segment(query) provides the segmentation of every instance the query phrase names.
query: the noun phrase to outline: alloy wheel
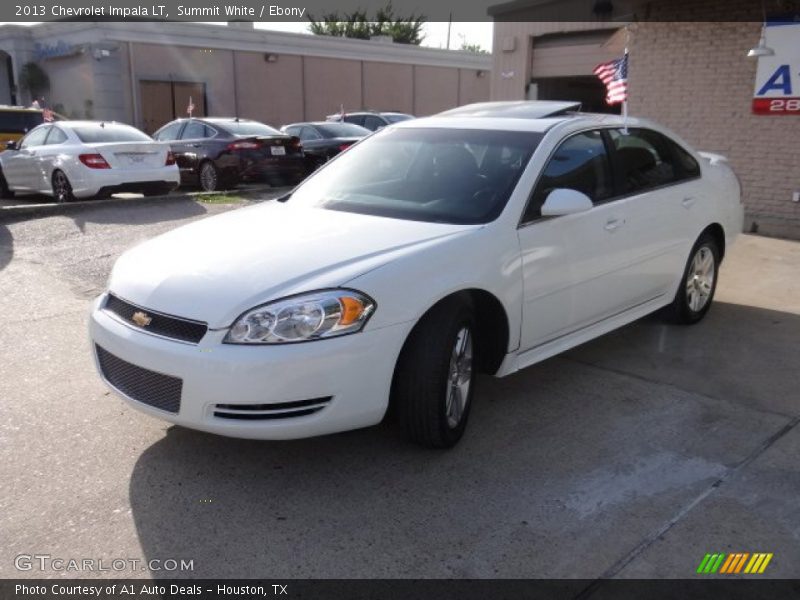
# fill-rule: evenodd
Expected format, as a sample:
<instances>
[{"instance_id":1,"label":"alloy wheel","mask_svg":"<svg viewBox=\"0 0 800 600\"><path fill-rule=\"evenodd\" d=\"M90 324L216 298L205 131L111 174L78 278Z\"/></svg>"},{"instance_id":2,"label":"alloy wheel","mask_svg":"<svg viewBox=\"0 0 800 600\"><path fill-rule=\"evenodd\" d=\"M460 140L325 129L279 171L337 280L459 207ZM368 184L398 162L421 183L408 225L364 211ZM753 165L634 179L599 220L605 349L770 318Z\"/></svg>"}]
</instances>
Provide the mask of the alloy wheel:
<instances>
[{"instance_id":1,"label":"alloy wheel","mask_svg":"<svg viewBox=\"0 0 800 600\"><path fill-rule=\"evenodd\" d=\"M712 293L716 274L716 267L714 255L711 249L707 246L701 246L697 251L690 266L686 281L686 298L689 308L694 312L698 312L702 310L708 302Z\"/></svg>"},{"instance_id":2,"label":"alloy wheel","mask_svg":"<svg viewBox=\"0 0 800 600\"><path fill-rule=\"evenodd\" d=\"M72 190L69 181L64 173L58 170L53 177L53 189L56 202L61 203L69 201L72 195Z\"/></svg>"},{"instance_id":3,"label":"alloy wheel","mask_svg":"<svg viewBox=\"0 0 800 600\"><path fill-rule=\"evenodd\" d=\"M447 396L445 410L448 427L454 429L460 425L466 411L472 379L472 367L473 345L471 332L468 326L464 326L459 331L455 338L452 350L448 374L447 389Z\"/></svg>"},{"instance_id":4,"label":"alloy wheel","mask_svg":"<svg viewBox=\"0 0 800 600\"><path fill-rule=\"evenodd\" d=\"M200 175L200 180L201 186L204 191L214 191L217 189L218 181L218 177L216 169L211 163L205 162L201 168Z\"/></svg>"}]
</instances>

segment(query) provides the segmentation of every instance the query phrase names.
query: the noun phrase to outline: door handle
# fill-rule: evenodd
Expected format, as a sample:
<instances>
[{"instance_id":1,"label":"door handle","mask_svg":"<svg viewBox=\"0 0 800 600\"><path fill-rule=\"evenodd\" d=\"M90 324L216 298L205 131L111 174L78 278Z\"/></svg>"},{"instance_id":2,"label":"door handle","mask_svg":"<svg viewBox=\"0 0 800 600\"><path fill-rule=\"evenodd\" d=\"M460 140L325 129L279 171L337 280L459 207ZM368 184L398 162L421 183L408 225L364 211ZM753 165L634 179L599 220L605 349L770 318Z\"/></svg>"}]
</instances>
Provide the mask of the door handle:
<instances>
[{"instance_id":1,"label":"door handle","mask_svg":"<svg viewBox=\"0 0 800 600\"><path fill-rule=\"evenodd\" d=\"M692 207L695 204L696 200L694 197L685 197L681 202L682 206L687 209Z\"/></svg>"},{"instance_id":2,"label":"door handle","mask_svg":"<svg viewBox=\"0 0 800 600\"><path fill-rule=\"evenodd\" d=\"M191 147L197 148L201 147L201 144L199 143L193 143L195 144L190 144Z\"/></svg>"},{"instance_id":3,"label":"door handle","mask_svg":"<svg viewBox=\"0 0 800 600\"><path fill-rule=\"evenodd\" d=\"M624 224L624 220L614 218L610 218L606 223L604 227L606 231L612 232L619 228L620 226Z\"/></svg>"}]
</instances>

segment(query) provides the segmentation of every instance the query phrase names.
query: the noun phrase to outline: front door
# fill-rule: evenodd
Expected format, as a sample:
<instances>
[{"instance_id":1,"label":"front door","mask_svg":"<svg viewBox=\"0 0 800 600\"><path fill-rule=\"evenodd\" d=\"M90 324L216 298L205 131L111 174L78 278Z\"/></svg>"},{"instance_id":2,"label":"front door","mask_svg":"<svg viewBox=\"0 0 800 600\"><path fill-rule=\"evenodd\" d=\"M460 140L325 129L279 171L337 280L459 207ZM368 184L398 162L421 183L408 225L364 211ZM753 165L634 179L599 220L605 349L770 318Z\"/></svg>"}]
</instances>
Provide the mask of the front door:
<instances>
[{"instance_id":1,"label":"front door","mask_svg":"<svg viewBox=\"0 0 800 600\"><path fill-rule=\"evenodd\" d=\"M521 350L526 351L548 343L601 319L627 301L624 284L619 277L619 255L612 250L621 243L621 236L625 236L625 214L612 203L604 203L614 192L607 146L600 131L594 130L575 134L562 141L547 163L533 192L519 231L524 279L524 296ZM541 216L541 208L550 192L559 188L577 190L589 196L595 205L592 209L580 213L549 218Z\"/></svg>"}]
</instances>

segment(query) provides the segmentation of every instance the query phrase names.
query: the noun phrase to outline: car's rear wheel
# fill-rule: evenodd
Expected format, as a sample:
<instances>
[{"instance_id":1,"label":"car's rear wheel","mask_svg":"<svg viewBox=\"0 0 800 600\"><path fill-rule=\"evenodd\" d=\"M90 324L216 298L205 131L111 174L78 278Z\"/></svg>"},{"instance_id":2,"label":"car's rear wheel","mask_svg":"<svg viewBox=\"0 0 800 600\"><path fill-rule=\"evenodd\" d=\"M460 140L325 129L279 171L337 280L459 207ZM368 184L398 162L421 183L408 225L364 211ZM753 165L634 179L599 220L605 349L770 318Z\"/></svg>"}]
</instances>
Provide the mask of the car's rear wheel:
<instances>
[{"instance_id":1,"label":"car's rear wheel","mask_svg":"<svg viewBox=\"0 0 800 600\"><path fill-rule=\"evenodd\" d=\"M409 336L399 358L392 387L392 401L401 425L410 439L424 446L436 448L450 448L460 440L466 427L474 391L475 322L471 307L463 300L453 299L437 306L421 319Z\"/></svg>"},{"instance_id":2,"label":"car's rear wheel","mask_svg":"<svg viewBox=\"0 0 800 600\"><path fill-rule=\"evenodd\" d=\"M205 161L200 165L199 174L199 184L201 189L208 192L215 191L219 189L220 178L219 171L213 163L209 161Z\"/></svg>"},{"instance_id":3,"label":"car's rear wheel","mask_svg":"<svg viewBox=\"0 0 800 600\"><path fill-rule=\"evenodd\" d=\"M60 170L56 170L52 176L52 183L53 195L56 202L59 203L71 202L75 199L71 184L65 173Z\"/></svg>"},{"instance_id":4,"label":"car's rear wheel","mask_svg":"<svg viewBox=\"0 0 800 600\"><path fill-rule=\"evenodd\" d=\"M1 169L0 170L0 198L9 199L14 198L14 192L9 189L7 182Z\"/></svg>"},{"instance_id":5,"label":"car's rear wheel","mask_svg":"<svg viewBox=\"0 0 800 600\"><path fill-rule=\"evenodd\" d=\"M668 311L668 315L673 322L684 324L692 324L701 320L711 307L717 283L720 258L720 252L717 242L711 235L703 234L698 240L692 250L686 265L682 279L673 302Z\"/></svg>"}]
</instances>

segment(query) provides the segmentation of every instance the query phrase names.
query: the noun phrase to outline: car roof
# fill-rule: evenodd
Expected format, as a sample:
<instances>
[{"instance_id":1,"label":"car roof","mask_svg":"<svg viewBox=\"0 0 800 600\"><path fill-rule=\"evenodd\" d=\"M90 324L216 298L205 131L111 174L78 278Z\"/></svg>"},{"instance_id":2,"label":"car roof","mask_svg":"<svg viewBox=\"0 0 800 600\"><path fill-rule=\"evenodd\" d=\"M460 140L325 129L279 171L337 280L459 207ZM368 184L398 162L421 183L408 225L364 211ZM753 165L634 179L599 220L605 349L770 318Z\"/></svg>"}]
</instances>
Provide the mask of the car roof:
<instances>
[{"instance_id":1,"label":"car roof","mask_svg":"<svg viewBox=\"0 0 800 600\"><path fill-rule=\"evenodd\" d=\"M59 125L68 127L85 126L117 126L135 128L131 125L124 123L115 121L91 120L60 120L55 122L47 122L42 124L49 124L51 125L56 123Z\"/></svg>"},{"instance_id":2,"label":"car roof","mask_svg":"<svg viewBox=\"0 0 800 600\"><path fill-rule=\"evenodd\" d=\"M497 101L495 102L487 102L475 103L457 107L438 114L438 116L487 117L521 118L525 119L551 117L580 110L581 103L576 101Z\"/></svg>"}]
</instances>

